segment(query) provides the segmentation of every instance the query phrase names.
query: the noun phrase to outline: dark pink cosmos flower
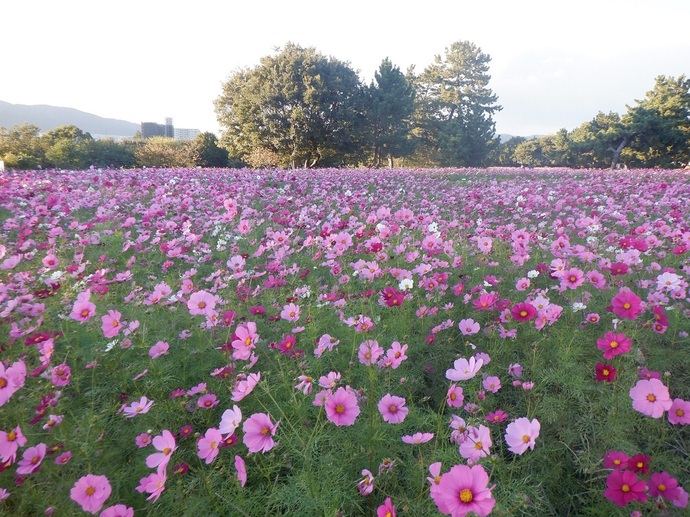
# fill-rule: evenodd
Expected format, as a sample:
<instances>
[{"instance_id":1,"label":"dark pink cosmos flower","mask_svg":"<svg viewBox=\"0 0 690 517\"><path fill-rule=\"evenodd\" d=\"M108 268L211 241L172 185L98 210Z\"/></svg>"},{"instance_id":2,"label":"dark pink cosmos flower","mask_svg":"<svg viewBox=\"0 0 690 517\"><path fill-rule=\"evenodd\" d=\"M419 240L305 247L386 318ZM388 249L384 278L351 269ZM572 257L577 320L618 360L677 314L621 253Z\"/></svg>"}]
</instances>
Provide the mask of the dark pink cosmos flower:
<instances>
[{"instance_id":1,"label":"dark pink cosmos flower","mask_svg":"<svg viewBox=\"0 0 690 517\"><path fill-rule=\"evenodd\" d=\"M635 320L644 310L641 299L633 292L624 288L617 293L612 300L611 305L611 309L618 317L626 319Z\"/></svg>"},{"instance_id":2,"label":"dark pink cosmos flower","mask_svg":"<svg viewBox=\"0 0 690 517\"><path fill-rule=\"evenodd\" d=\"M537 309L531 304L526 302L522 302L513 306L511 310L511 315L514 320L522 322L528 321L535 318L537 314Z\"/></svg>"},{"instance_id":3,"label":"dark pink cosmos flower","mask_svg":"<svg viewBox=\"0 0 690 517\"><path fill-rule=\"evenodd\" d=\"M625 453L618 451L612 450L605 455L603 459L603 465L605 468L618 469L623 469L627 468L629 457Z\"/></svg>"},{"instance_id":4,"label":"dark pink cosmos flower","mask_svg":"<svg viewBox=\"0 0 690 517\"><path fill-rule=\"evenodd\" d=\"M604 493L605 498L611 501L618 506L624 506L634 500L644 503L648 499L646 482L643 480L639 480L636 474L628 470L613 470L606 480L607 487Z\"/></svg>"},{"instance_id":5,"label":"dark pink cosmos flower","mask_svg":"<svg viewBox=\"0 0 690 517\"><path fill-rule=\"evenodd\" d=\"M612 365L598 362L595 367L595 377L598 382L613 382L615 379L617 371Z\"/></svg>"},{"instance_id":6,"label":"dark pink cosmos flower","mask_svg":"<svg viewBox=\"0 0 690 517\"><path fill-rule=\"evenodd\" d=\"M612 359L613 357L630 351L632 340L621 333L607 332L604 337L597 340L597 347L604 352L603 357L608 360Z\"/></svg>"}]
</instances>

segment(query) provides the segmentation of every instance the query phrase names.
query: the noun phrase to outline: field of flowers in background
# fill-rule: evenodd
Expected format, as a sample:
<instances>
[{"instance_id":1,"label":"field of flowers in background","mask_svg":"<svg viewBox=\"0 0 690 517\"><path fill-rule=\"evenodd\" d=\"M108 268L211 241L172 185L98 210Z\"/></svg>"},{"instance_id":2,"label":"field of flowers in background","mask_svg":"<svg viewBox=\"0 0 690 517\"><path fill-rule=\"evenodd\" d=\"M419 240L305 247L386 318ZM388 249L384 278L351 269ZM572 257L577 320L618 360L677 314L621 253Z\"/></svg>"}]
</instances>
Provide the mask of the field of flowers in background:
<instances>
[{"instance_id":1,"label":"field of flowers in background","mask_svg":"<svg viewBox=\"0 0 690 517\"><path fill-rule=\"evenodd\" d=\"M0 178L0 510L8 515L301 515L514 515L537 516L684 515L690 488L690 292L690 177L687 171L515 170L152 170L9 171Z\"/></svg>"}]
</instances>

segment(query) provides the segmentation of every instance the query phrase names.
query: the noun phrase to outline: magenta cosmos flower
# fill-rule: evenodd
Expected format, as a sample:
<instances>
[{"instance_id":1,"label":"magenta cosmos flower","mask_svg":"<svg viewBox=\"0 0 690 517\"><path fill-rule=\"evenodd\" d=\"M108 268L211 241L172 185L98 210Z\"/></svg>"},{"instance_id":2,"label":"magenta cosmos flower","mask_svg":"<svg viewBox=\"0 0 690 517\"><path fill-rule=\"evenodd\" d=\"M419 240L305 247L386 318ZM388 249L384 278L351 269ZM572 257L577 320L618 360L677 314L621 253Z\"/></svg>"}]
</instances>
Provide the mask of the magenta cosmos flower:
<instances>
[{"instance_id":1,"label":"magenta cosmos flower","mask_svg":"<svg viewBox=\"0 0 690 517\"><path fill-rule=\"evenodd\" d=\"M408 408L404 406L406 402L404 398L396 396L387 393L379 402L377 407L385 422L393 424L397 424L403 422L408 412Z\"/></svg>"},{"instance_id":2,"label":"magenta cosmos flower","mask_svg":"<svg viewBox=\"0 0 690 517\"><path fill-rule=\"evenodd\" d=\"M327 418L336 425L341 426L349 426L353 424L360 412L356 396L341 386L325 400L325 407Z\"/></svg>"},{"instance_id":3,"label":"magenta cosmos flower","mask_svg":"<svg viewBox=\"0 0 690 517\"><path fill-rule=\"evenodd\" d=\"M618 317L626 319L634 320L643 312L642 301L635 293L627 289L622 289L613 297L611 304L611 309Z\"/></svg>"},{"instance_id":4,"label":"magenta cosmos flower","mask_svg":"<svg viewBox=\"0 0 690 517\"><path fill-rule=\"evenodd\" d=\"M647 488L645 481L638 479L636 474L628 470L613 470L606 480L607 487L604 492L604 496L618 506L624 506L634 500L644 503L648 497L646 490Z\"/></svg>"},{"instance_id":5,"label":"magenta cosmos flower","mask_svg":"<svg viewBox=\"0 0 690 517\"><path fill-rule=\"evenodd\" d=\"M682 490L678 485L678 481L667 472L660 472L658 473L652 473L649 480L649 490L652 497L662 497L668 500L673 501L679 498Z\"/></svg>"},{"instance_id":6,"label":"magenta cosmos flower","mask_svg":"<svg viewBox=\"0 0 690 517\"><path fill-rule=\"evenodd\" d=\"M377 517L396 517L396 507L392 503L391 497L387 497L384 502L384 504L380 505L377 509Z\"/></svg>"},{"instance_id":7,"label":"magenta cosmos flower","mask_svg":"<svg viewBox=\"0 0 690 517\"><path fill-rule=\"evenodd\" d=\"M243 423L243 432L244 430L243 442L247 447L250 452L260 452L264 453L270 451L275 445L273 438L279 425L280 421L273 424L268 414L262 413L255 413Z\"/></svg>"},{"instance_id":8,"label":"magenta cosmos flower","mask_svg":"<svg viewBox=\"0 0 690 517\"><path fill-rule=\"evenodd\" d=\"M632 404L634 409L643 414L652 418L660 418L665 412L671 408L672 402L667 387L658 379L639 380L634 387L630 389L629 394L633 402Z\"/></svg>"},{"instance_id":9,"label":"magenta cosmos flower","mask_svg":"<svg viewBox=\"0 0 690 517\"><path fill-rule=\"evenodd\" d=\"M597 340L597 347L604 352L603 357L608 360L612 359L613 357L630 351L632 340L621 333L607 332L604 337Z\"/></svg>"},{"instance_id":10,"label":"magenta cosmos flower","mask_svg":"<svg viewBox=\"0 0 690 517\"><path fill-rule=\"evenodd\" d=\"M491 490L488 486L489 476L481 465L475 465L471 467L464 465L456 465L448 472L443 474L436 490L431 492L431 496L440 512L455 517L464 517L471 513L482 517L490 514L495 504L495 500L492 496Z\"/></svg>"},{"instance_id":11,"label":"magenta cosmos flower","mask_svg":"<svg viewBox=\"0 0 690 517\"><path fill-rule=\"evenodd\" d=\"M512 318L516 321L523 322L528 321L536 317L537 311L533 305L527 302L523 302L515 305L511 308L511 314Z\"/></svg>"},{"instance_id":12,"label":"magenta cosmos flower","mask_svg":"<svg viewBox=\"0 0 690 517\"><path fill-rule=\"evenodd\" d=\"M533 450L535 446L536 439L539 435L540 431L540 422L536 419L531 421L524 416L511 423L507 427L505 437L506 442L509 446L509 450L516 454L522 454L526 451L528 447Z\"/></svg>"},{"instance_id":13,"label":"magenta cosmos flower","mask_svg":"<svg viewBox=\"0 0 690 517\"><path fill-rule=\"evenodd\" d=\"M628 455L620 451L612 450L607 453L603 458L603 465L605 468L618 469L622 469L626 468L628 463L629 459Z\"/></svg>"},{"instance_id":14,"label":"magenta cosmos flower","mask_svg":"<svg viewBox=\"0 0 690 517\"><path fill-rule=\"evenodd\" d=\"M83 511L95 514L102 508L105 502L110 495L112 490L111 486L106 476L89 474L82 477L75 483L70 492L71 499L81 506Z\"/></svg>"}]
</instances>

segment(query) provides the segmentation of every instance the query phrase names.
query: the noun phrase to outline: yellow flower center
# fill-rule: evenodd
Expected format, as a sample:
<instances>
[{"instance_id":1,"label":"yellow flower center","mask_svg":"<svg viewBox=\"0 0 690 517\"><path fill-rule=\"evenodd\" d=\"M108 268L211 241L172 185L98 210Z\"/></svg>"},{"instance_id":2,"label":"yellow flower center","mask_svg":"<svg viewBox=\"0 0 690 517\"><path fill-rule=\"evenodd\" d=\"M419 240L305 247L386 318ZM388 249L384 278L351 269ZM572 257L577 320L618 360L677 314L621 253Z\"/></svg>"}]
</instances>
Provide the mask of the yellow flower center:
<instances>
[{"instance_id":1,"label":"yellow flower center","mask_svg":"<svg viewBox=\"0 0 690 517\"><path fill-rule=\"evenodd\" d=\"M531 440L530 439L529 435L523 435L522 438L523 443L527 443Z\"/></svg>"},{"instance_id":2,"label":"yellow flower center","mask_svg":"<svg viewBox=\"0 0 690 517\"><path fill-rule=\"evenodd\" d=\"M5 388L8 384L8 383L5 378L0 377L0 389Z\"/></svg>"},{"instance_id":3,"label":"yellow flower center","mask_svg":"<svg viewBox=\"0 0 690 517\"><path fill-rule=\"evenodd\" d=\"M685 414L685 412L681 409L680 408L676 410L675 413L678 417L683 417Z\"/></svg>"},{"instance_id":4,"label":"yellow flower center","mask_svg":"<svg viewBox=\"0 0 690 517\"><path fill-rule=\"evenodd\" d=\"M267 427L265 427L261 430L261 434L265 436L269 434L270 433L270 429Z\"/></svg>"},{"instance_id":5,"label":"yellow flower center","mask_svg":"<svg viewBox=\"0 0 690 517\"><path fill-rule=\"evenodd\" d=\"M477 441L476 443L475 441L475 449L480 450L483 448L483 445L481 441Z\"/></svg>"},{"instance_id":6,"label":"yellow flower center","mask_svg":"<svg viewBox=\"0 0 690 517\"><path fill-rule=\"evenodd\" d=\"M345 409L343 405L339 404L335 407L335 411L337 414L341 414L344 413Z\"/></svg>"},{"instance_id":7,"label":"yellow flower center","mask_svg":"<svg viewBox=\"0 0 690 517\"><path fill-rule=\"evenodd\" d=\"M463 489L460 493L460 500L464 503L468 503L472 502L473 498L473 494L471 490L467 489Z\"/></svg>"},{"instance_id":8,"label":"yellow flower center","mask_svg":"<svg viewBox=\"0 0 690 517\"><path fill-rule=\"evenodd\" d=\"M167 447L165 448L164 448L162 452L163 452L164 455L169 455L171 453L171 449Z\"/></svg>"},{"instance_id":9,"label":"yellow flower center","mask_svg":"<svg viewBox=\"0 0 690 517\"><path fill-rule=\"evenodd\" d=\"M86 491L85 491L88 496L92 496L95 492L95 488L90 486L88 487L87 487Z\"/></svg>"},{"instance_id":10,"label":"yellow flower center","mask_svg":"<svg viewBox=\"0 0 690 517\"><path fill-rule=\"evenodd\" d=\"M657 487L659 491L664 492L666 490L666 486L663 484L659 484L658 487Z\"/></svg>"},{"instance_id":11,"label":"yellow flower center","mask_svg":"<svg viewBox=\"0 0 690 517\"><path fill-rule=\"evenodd\" d=\"M614 340L615 341L611 341L610 346L612 348L616 348L620 345L619 344L618 342Z\"/></svg>"},{"instance_id":12,"label":"yellow flower center","mask_svg":"<svg viewBox=\"0 0 690 517\"><path fill-rule=\"evenodd\" d=\"M521 318L522 317L526 317L528 314L526 310L522 310L520 313Z\"/></svg>"},{"instance_id":13,"label":"yellow flower center","mask_svg":"<svg viewBox=\"0 0 690 517\"><path fill-rule=\"evenodd\" d=\"M397 411L397 407L395 405L391 405L389 409L389 410L391 413L395 413Z\"/></svg>"},{"instance_id":14,"label":"yellow flower center","mask_svg":"<svg viewBox=\"0 0 690 517\"><path fill-rule=\"evenodd\" d=\"M654 394L650 394L647 396L647 400L650 402L655 402L656 400L656 398Z\"/></svg>"},{"instance_id":15,"label":"yellow flower center","mask_svg":"<svg viewBox=\"0 0 690 517\"><path fill-rule=\"evenodd\" d=\"M622 484L621 490L626 493L630 491L630 489L629 485L625 484L623 486Z\"/></svg>"},{"instance_id":16,"label":"yellow flower center","mask_svg":"<svg viewBox=\"0 0 690 517\"><path fill-rule=\"evenodd\" d=\"M623 305L623 307L625 310L629 310L631 308L631 304L627 302Z\"/></svg>"}]
</instances>

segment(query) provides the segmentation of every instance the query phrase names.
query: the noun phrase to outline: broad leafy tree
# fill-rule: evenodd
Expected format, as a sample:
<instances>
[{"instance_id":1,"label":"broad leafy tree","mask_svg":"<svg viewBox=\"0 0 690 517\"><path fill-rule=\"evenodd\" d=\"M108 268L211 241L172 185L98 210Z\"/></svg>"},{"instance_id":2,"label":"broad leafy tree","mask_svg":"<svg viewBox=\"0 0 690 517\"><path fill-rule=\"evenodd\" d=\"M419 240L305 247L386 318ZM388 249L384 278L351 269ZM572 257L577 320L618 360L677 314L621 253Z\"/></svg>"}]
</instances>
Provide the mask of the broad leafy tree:
<instances>
[{"instance_id":1,"label":"broad leafy tree","mask_svg":"<svg viewBox=\"0 0 690 517\"><path fill-rule=\"evenodd\" d=\"M296 167L300 165L315 166L323 159L337 162L343 156L357 152L363 119L363 90L356 72L347 63L323 56L313 48L304 48L289 42L277 55L262 58L258 67L236 71L223 86L222 95L214 102L218 119L224 130L220 143L234 156L248 156L256 147L277 153L285 165Z\"/></svg>"},{"instance_id":2,"label":"broad leafy tree","mask_svg":"<svg viewBox=\"0 0 690 517\"><path fill-rule=\"evenodd\" d=\"M87 167L89 165L89 147L94 140L89 133L84 131L73 125L63 125L50 130L41 137L46 150L45 155L47 165L60 168L70 168L77 169Z\"/></svg>"},{"instance_id":3,"label":"broad leafy tree","mask_svg":"<svg viewBox=\"0 0 690 517\"><path fill-rule=\"evenodd\" d=\"M4 160L6 168L27 169L32 169L45 163L45 149L40 137L40 128L32 124L15 125L8 129L0 127L0 159Z\"/></svg>"},{"instance_id":4,"label":"broad leafy tree","mask_svg":"<svg viewBox=\"0 0 690 517\"><path fill-rule=\"evenodd\" d=\"M366 114L368 142L373 151L372 166L378 167L383 159L387 159L389 167L393 167L393 158L409 155L414 149L414 144L410 134L412 127L412 117L415 108L414 99L416 94L413 82L404 75L387 57L382 62L375 74L375 78L367 90L367 105Z\"/></svg>"},{"instance_id":5,"label":"broad leafy tree","mask_svg":"<svg viewBox=\"0 0 690 517\"><path fill-rule=\"evenodd\" d=\"M491 116L502 108L497 103L497 97L488 86L490 79L489 70L490 56L482 52L480 48L468 41L457 41L447 48L443 57L437 54L433 64L427 67L417 79L417 133L430 156L434 154L441 165L456 165L475 166L484 164L491 150L498 146L498 141L495 137L495 124Z\"/></svg>"},{"instance_id":6,"label":"broad leafy tree","mask_svg":"<svg viewBox=\"0 0 690 517\"><path fill-rule=\"evenodd\" d=\"M224 167L228 165L229 159L227 150L218 146L218 139L215 134L208 132L204 132L196 136L191 145L190 150L190 156L191 162L195 165L205 167Z\"/></svg>"}]
</instances>

